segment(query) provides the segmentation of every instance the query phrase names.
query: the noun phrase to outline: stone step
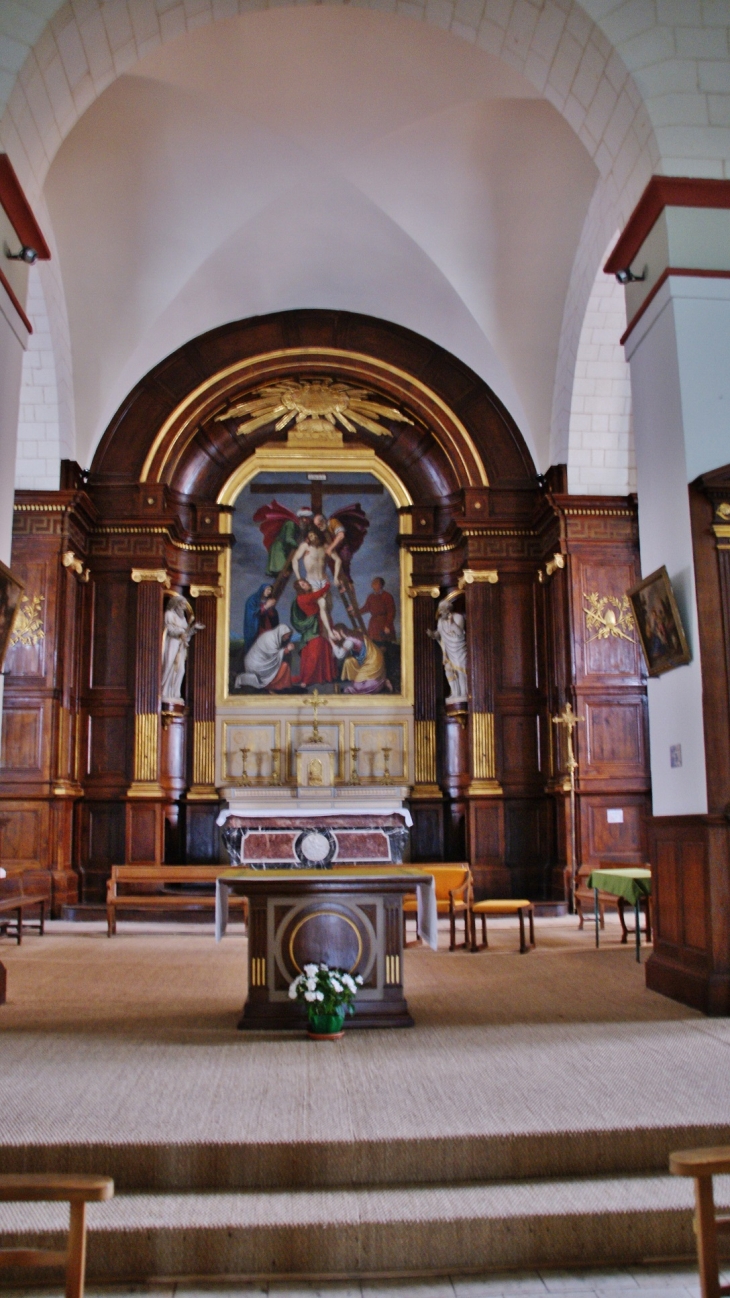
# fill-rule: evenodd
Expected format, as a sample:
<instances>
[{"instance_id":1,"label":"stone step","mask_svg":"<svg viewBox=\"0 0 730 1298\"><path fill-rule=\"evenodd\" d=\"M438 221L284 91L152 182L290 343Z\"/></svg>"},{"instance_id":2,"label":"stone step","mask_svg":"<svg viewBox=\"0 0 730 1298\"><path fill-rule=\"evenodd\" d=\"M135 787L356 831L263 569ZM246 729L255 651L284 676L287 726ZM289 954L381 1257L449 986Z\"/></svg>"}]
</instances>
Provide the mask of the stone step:
<instances>
[{"instance_id":1,"label":"stone step","mask_svg":"<svg viewBox=\"0 0 730 1298\"><path fill-rule=\"evenodd\" d=\"M159 1194L120 1194L108 1203L89 1205L88 1278L93 1281L135 1281L189 1277L318 1277L433 1274L517 1268L623 1265L693 1257L692 1183L669 1175L519 1181L451 1186L274 1192ZM0 1204L0 1247L39 1245L61 1248L67 1216L63 1204ZM718 1205L730 1207L730 1178L715 1180ZM5 1279L32 1283L32 1275L7 1273Z\"/></svg>"},{"instance_id":2,"label":"stone step","mask_svg":"<svg viewBox=\"0 0 730 1298\"><path fill-rule=\"evenodd\" d=\"M730 1143L730 1124L677 1125L655 1127L536 1131L381 1140L262 1142L183 1141L175 1143L140 1140L47 1144L0 1143L0 1168L6 1172L100 1172L113 1177L118 1190L133 1191L283 1190L423 1184L440 1184L612 1174L665 1173L672 1150Z\"/></svg>"}]
</instances>

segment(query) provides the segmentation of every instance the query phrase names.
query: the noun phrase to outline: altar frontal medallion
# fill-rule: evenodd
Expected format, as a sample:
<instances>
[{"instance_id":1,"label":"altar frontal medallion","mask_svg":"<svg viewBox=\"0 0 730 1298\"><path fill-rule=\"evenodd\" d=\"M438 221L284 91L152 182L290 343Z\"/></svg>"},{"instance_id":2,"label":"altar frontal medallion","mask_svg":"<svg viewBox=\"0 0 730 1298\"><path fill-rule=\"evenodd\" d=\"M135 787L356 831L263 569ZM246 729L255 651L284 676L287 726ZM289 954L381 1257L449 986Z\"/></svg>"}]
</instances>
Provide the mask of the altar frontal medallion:
<instances>
[{"instance_id":1,"label":"altar frontal medallion","mask_svg":"<svg viewBox=\"0 0 730 1298\"><path fill-rule=\"evenodd\" d=\"M325 828L303 830L295 840L294 849L299 862L302 868L331 869L331 864L335 855L337 846L336 840L331 831Z\"/></svg>"}]
</instances>

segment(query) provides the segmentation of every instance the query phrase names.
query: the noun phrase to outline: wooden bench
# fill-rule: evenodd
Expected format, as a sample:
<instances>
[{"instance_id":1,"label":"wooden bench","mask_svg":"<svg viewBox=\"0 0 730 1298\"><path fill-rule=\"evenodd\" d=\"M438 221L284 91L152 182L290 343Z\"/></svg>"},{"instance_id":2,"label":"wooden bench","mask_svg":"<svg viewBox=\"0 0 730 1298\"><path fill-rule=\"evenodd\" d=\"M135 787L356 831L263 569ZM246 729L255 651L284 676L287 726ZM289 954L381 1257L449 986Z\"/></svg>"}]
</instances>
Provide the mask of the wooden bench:
<instances>
[{"instance_id":1,"label":"wooden bench","mask_svg":"<svg viewBox=\"0 0 730 1298\"><path fill-rule=\"evenodd\" d=\"M7 921L3 921L2 916L7 915L14 917L16 928L16 938L18 946L22 943L23 920L24 912L40 907L40 917L38 922L40 935L44 935L45 911L46 902L50 900L49 895L23 895L19 894L15 896L0 897L0 926L7 927Z\"/></svg>"},{"instance_id":2,"label":"wooden bench","mask_svg":"<svg viewBox=\"0 0 730 1298\"><path fill-rule=\"evenodd\" d=\"M6 931L10 921L3 916L12 917L16 925L16 939L19 946L22 941L23 924L28 924L27 913L37 912L38 931L43 936L47 906L50 910L51 898L51 885L45 872L31 871L0 878L0 926Z\"/></svg>"},{"instance_id":3,"label":"wooden bench","mask_svg":"<svg viewBox=\"0 0 730 1298\"><path fill-rule=\"evenodd\" d=\"M721 1295L730 1295L730 1286L720 1286L717 1234L730 1235L730 1214L715 1215L712 1176L730 1173L730 1146L720 1146L674 1152L669 1156L669 1170L676 1175L693 1177L695 1185L695 1227L702 1298L717 1298Z\"/></svg>"},{"instance_id":4,"label":"wooden bench","mask_svg":"<svg viewBox=\"0 0 730 1298\"><path fill-rule=\"evenodd\" d=\"M0 1179L0 1200L13 1202L32 1201L64 1201L70 1203L70 1218L67 1250L63 1252L49 1249L19 1248L0 1249L0 1267L35 1267L55 1266L64 1267L66 1272L65 1298L83 1298L86 1256L86 1203L90 1201L102 1201L110 1199L114 1192L114 1181L106 1176L54 1174L1 1174Z\"/></svg>"},{"instance_id":5,"label":"wooden bench","mask_svg":"<svg viewBox=\"0 0 730 1298\"><path fill-rule=\"evenodd\" d=\"M116 933L116 913L118 909L177 911L215 908L215 880L225 872L226 866L203 865L163 866L152 864L113 866L107 885L107 916L109 937ZM229 909L240 911L245 922L247 916L247 898L230 896ZM204 892L169 891L170 885L179 886L190 884L208 884L210 889Z\"/></svg>"}]
</instances>

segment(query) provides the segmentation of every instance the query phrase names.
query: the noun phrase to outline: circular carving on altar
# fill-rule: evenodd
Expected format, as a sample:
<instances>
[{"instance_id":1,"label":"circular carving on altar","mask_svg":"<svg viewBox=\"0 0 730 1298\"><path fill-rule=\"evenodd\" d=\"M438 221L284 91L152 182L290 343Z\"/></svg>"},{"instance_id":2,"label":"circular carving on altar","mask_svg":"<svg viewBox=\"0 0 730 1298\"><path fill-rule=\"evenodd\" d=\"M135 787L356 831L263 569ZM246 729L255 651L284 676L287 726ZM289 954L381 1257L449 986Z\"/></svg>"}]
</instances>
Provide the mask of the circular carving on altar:
<instances>
[{"instance_id":1,"label":"circular carving on altar","mask_svg":"<svg viewBox=\"0 0 730 1298\"><path fill-rule=\"evenodd\" d=\"M358 927L351 918L335 910L321 909L305 914L294 926L289 934L288 949L289 959L297 973L301 973L305 965L311 963L323 963L353 973L357 968L363 955L363 941Z\"/></svg>"},{"instance_id":2,"label":"circular carving on altar","mask_svg":"<svg viewBox=\"0 0 730 1298\"><path fill-rule=\"evenodd\" d=\"M337 845L336 839L330 830L325 828L305 829L297 837L294 843L294 849L298 860L303 867L324 869L329 867L336 853Z\"/></svg>"}]
</instances>

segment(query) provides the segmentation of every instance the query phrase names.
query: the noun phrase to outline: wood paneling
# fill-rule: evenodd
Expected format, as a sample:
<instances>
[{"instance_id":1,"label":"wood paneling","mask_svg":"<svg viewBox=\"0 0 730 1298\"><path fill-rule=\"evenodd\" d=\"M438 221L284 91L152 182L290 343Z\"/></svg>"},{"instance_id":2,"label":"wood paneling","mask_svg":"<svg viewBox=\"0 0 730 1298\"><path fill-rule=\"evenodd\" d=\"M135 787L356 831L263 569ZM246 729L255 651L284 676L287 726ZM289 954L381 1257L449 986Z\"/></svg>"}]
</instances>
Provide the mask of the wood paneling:
<instances>
[{"instance_id":1,"label":"wood paneling","mask_svg":"<svg viewBox=\"0 0 730 1298\"><path fill-rule=\"evenodd\" d=\"M647 859L645 824L646 805L644 798L629 798L625 796L616 798L587 795L580 801L582 864L597 864L601 862L632 865L643 865ZM620 810L623 815L623 823L608 822L608 810Z\"/></svg>"},{"instance_id":2,"label":"wood paneling","mask_svg":"<svg viewBox=\"0 0 730 1298\"><path fill-rule=\"evenodd\" d=\"M24 775L42 773L43 709L42 705L30 708L9 708L4 710L0 764L2 768Z\"/></svg>"},{"instance_id":3,"label":"wood paneling","mask_svg":"<svg viewBox=\"0 0 730 1298\"><path fill-rule=\"evenodd\" d=\"M128 638L127 631L130 615L131 584L128 570L121 575L107 572L92 582L92 621L91 687L95 689L113 688L124 689L127 683L128 671Z\"/></svg>"},{"instance_id":4,"label":"wood paneling","mask_svg":"<svg viewBox=\"0 0 730 1298\"><path fill-rule=\"evenodd\" d=\"M584 705L586 748L584 774L596 770L609 775L613 774L645 776L646 764L644 737L644 701L642 697L598 702L586 698Z\"/></svg>"},{"instance_id":5,"label":"wood paneling","mask_svg":"<svg viewBox=\"0 0 730 1298\"><path fill-rule=\"evenodd\" d=\"M128 720L125 712L114 714L91 715L88 719L88 760L87 773L91 776L100 776L115 775L125 782L128 774L127 763L127 742Z\"/></svg>"}]
</instances>

